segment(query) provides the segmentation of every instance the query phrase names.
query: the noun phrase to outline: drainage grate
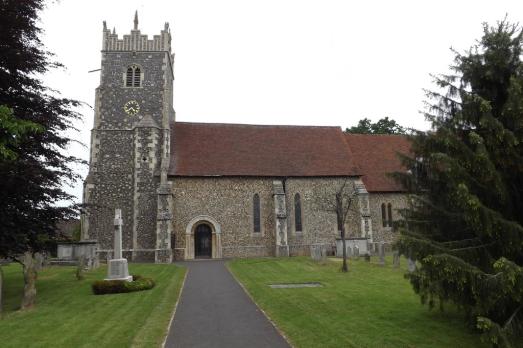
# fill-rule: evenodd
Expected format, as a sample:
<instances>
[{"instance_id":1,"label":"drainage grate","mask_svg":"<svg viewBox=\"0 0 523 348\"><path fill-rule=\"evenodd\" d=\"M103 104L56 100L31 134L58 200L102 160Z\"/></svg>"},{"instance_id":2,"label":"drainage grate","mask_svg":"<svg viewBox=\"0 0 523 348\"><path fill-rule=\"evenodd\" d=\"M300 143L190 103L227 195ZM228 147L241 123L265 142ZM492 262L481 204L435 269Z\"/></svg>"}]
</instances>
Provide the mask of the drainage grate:
<instances>
[{"instance_id":1,"label":"drainage grate","mask_svg":"<svg viewBox=\"0 0 523 348\"><path fill-rule=\"evenodd\" d=\"M306 288L323 287L323 284L322 284L318 282L309 282L307 283L298 283L278 284L269 284L269 287L274 288Z\"/></svg>"}]
</instances>

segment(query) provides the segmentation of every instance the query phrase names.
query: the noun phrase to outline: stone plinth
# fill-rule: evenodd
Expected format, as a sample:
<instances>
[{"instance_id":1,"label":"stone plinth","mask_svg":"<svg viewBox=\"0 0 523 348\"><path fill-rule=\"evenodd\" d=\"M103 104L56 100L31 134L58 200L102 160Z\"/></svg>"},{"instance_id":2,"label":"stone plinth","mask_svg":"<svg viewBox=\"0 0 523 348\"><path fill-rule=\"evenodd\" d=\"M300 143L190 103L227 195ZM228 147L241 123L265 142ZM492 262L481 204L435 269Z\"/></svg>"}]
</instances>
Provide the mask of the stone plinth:
<instances>
[{"instance_id":1,"label":"stone plinth","mask_svg":"<svg viewBox=\"0 0 523 348\"><path fill-rule=\"evenodd\" d=\"M132 276L129 275L128 268L127 259L122 258L120 259L113 259L108 261L108 277L104 280L119 280L132 281Z\"/></svg>"}]
</instances>

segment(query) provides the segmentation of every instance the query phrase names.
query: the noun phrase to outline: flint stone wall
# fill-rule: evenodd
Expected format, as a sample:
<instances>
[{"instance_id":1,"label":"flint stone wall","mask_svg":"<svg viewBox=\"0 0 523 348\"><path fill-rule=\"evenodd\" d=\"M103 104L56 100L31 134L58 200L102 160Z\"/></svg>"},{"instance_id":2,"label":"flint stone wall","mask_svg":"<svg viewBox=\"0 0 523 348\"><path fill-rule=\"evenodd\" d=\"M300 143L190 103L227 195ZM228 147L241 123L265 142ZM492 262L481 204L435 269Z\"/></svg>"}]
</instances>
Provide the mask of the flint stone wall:
<instances>
[{"instance_id":1,"label":"flint stone wall","mask_svg":"<svg viewBox=\"0 0 523 348\"><path fill-rule=\"evenodd\" d=\"M406 193L369 193L369 200L372 223L373 235L373 241L378 242L393 243L398 236L398 233L393 231L393 227L383 227L382 212L381 205L391 203L392 207L392 213L393 221L396 221L402 218L397 209L403 209L407 207L408 197Z\"/></svg>"},{"instance_id":2,"label":"flint stone wall","mask_svg":"<svg viewBox=\"0 0 523 348\"><path fill-rule=\"evenodd\" d=\"M96 239L99 244L101 258L105 258L112 251L113 235L113 216L115 208L122 209L122 245L125 257L131 257L135 261L154 261L154 252L156 240L156 208L161 152L161 144L168 140L163 138L163 132L153 128L146 128L137 130L133 127L146 115L150 115L158 127L162 127L165 109L171 110L172 86L171 70L168 52L139 52L124 51L112 52L102 51L101 82L96 92L94 126L92 132L91 147L90 170L85 187L84 200L88 205L88 213L83 217L84 227L81 239ZM136 88L124 87L126 68L132 64L140 65L142 74L142 86ZM125 113L123 107L129 100L135 100L141 105L138 115L130 116Z\"/></svg>"},{"instance_id":3,"label":"flint stone wall","mask_svg":"<svg viewBox=\"0 0 523 348\"><path fill-rule=\"evenodd\" d=\"M330 211L328 205L334 203L335 193L342 186L346 179L344 178L289 178L285 183L288 215L287 221L288 225L288 231L289 251L291 256L310 254L310 246L314 244L322 244L326 245L328 250L332 250L335 245L335 241L339 234L337 223L336 214ZM361 228L358 199L354 200L354 208L348 215L345 226L346 233L346 237L353 236L359 237L361 233ZM301 200L302 222L302 232L296 231L295 220L294 198L297 192L300 194ZM347 182L348 193L352 190L352 184Z\"/></svg>"},{"instance_id":4,"label":"flint stone wall","mask_svg":"<svg viewBox=\"0 0 523 348\"><path fill-rule=\"evenodd\" d=\"M211 216L221 225L222 257L258 257L275 255L275 211L272 187L273 178L197 178L175 177L173 181L174 211L174 253L176 259L183 259L184 255L187 226L192 219L201 215ZM332 248L338 235L335 213L326 211L319 197L334 197L335 190L343 183L344 179L332 178L292 178L285 181L287 205L288 242L291 255L309 255L311 244L324 244ZM296 233L294 227L294 196L298 191L301 195L303 232ZM261 234L253 234L253 197L256 192L260 197L261 223ZM360 219L358 213L351 213L347 222L347 230L360 233Z\"/></svg>"},{"instance_id":5,"label":"flint stone wall","mask_svg":"<svg viewBox=\"0 0 523 348\"><path fill-rule=\"evenodd\" d=\"M268 179L246 178L184 178L176 177L173 181L174 211L173 213L174 219L175 258L181 260L184 256L186 237L186 229L190 221L199 215L206 215L215 219L221 226L222 257L241 257L270 256L274 255L274 236L275 224L272 191L272 180ZM254 233L253 218L253 197L256 192L260 196L261 226L261 233Z\"/></svg>"}]
</instances>

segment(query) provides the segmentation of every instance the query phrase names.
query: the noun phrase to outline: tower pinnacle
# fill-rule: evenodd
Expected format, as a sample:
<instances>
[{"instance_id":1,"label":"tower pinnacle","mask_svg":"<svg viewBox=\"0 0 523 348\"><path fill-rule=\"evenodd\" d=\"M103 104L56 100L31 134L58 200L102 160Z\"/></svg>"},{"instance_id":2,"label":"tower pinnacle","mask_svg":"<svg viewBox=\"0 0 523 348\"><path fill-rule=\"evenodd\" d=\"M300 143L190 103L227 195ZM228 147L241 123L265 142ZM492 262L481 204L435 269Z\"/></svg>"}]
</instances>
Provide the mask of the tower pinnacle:
<instances>
[{"instance_id":1,"label":"tower pinnacle","mask_svg":"<svg viewBox=\"0 0 523 348\"><path fill-rule=\"evenodd\" d=\"M134 24L134 30L138 30L138 17L137 10L135 11Z\"/></svg>"}]
</instances>

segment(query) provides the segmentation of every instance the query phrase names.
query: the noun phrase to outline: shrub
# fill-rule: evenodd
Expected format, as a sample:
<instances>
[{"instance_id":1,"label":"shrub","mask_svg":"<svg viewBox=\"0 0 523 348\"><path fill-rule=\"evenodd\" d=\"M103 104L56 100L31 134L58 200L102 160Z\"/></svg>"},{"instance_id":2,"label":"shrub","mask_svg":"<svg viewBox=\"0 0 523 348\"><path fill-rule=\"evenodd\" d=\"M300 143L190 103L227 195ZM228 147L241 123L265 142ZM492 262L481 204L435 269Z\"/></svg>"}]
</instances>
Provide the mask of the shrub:
<instances>
[{"instance_id":1,"label":"shrub","mask_svg":"<svg viewBox=\"0 0 523 348\"><path fill-rule=\"evenodd\" d=\"M133 281L130 282L122 280L103 280L95 281L92 285L92 290L95 295L123 293L146 290L151 289L155 286L155 281L151 278L146 278L139 275L133 275Z\"/></svg>"}]
</instances>

